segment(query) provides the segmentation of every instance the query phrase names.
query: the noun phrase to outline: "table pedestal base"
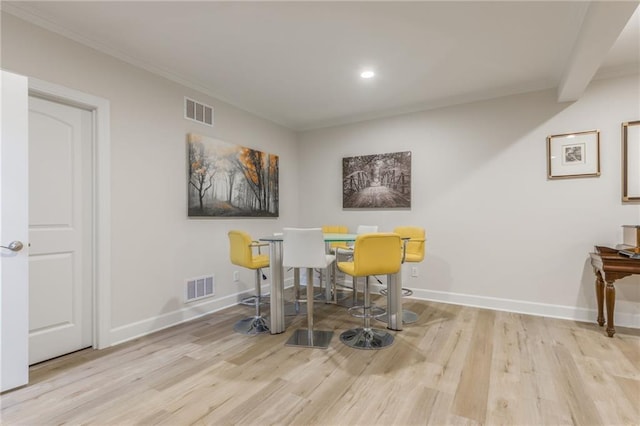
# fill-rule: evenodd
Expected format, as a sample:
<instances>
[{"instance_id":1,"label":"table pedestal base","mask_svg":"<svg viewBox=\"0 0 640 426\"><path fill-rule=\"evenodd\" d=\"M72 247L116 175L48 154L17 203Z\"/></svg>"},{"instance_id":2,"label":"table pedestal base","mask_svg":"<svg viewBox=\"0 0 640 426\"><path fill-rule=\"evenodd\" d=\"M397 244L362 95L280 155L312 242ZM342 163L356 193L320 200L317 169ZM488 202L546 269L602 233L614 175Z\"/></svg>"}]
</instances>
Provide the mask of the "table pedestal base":
<instances>
[{"instance_id":1,"label":"table pedestal base","mask_svg":"<svg viewBox=\"0 0 640 426\"><path fill-rule=\"evenodd\" d=\"M285 345L290 346L294 346L326 349L328 347L333 335L332 331L313 330L303 329L296 329Z\"/></svg>"}]
</instances>

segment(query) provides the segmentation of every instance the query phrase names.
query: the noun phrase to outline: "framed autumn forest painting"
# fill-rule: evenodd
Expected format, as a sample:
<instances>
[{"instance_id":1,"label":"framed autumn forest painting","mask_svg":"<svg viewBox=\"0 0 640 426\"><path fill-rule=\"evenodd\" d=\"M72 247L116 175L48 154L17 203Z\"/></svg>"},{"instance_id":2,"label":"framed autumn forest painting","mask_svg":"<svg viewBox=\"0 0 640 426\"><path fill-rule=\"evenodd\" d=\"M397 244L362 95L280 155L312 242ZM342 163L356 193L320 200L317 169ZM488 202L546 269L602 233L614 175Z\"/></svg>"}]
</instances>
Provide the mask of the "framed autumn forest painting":
<instances>
[{"instance_id":1,"label":"framed autumn forest painting","mask_svg":"<svg viewBox=\"0 0 640 426\"><path fill-rule=\"evenodd\" d=\"M271 154L207 137L194 134L187 134L188 156L188 217L279 217L279 195L278 191L279 159L277 155Z\"/></svg>"}]
</instances>

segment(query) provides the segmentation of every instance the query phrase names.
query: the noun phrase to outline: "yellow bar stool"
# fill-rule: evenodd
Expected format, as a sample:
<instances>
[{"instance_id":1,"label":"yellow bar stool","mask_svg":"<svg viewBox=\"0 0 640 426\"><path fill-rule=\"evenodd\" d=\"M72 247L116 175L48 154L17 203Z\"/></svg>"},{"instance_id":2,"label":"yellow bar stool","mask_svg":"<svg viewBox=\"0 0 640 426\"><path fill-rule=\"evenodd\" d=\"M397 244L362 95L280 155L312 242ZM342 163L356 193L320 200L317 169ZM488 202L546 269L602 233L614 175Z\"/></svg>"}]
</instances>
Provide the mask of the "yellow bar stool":
<instances>
[{"instance_id":1,"label":"yellow bar stool","mask_svg":"<svg viewBox=\"0 0 640 426\"><path fill-rule=\"evenodd\" d=\"M418 263L423 261L425 254L425 249L426 233L423 227L403 226L394 228L394 233L398 234L403 238L410 238L406 243L405 256L404 263ZM416 322L418 319L418 315L414 312L403 308L403 324L410 324ZM412 290L407 288L402 288L402 295L406 297L413 294ZM376 318L380 321L388 323L388 316L387 315ZM387 289L382 289L380 292L381 295L387 295Z\"/></svg>"},{"instance_id":2,"label":"yellow bar stool","mask_svg":"<svg viewBox=\"0 0 640 426\"><path fill-rule=\"evenodd\" d=\"M348 297L348 294L342 290L338 290L337 285L337 276L336 263L334 263L331 271L332 275L331 283L332 285L331 291L333 296L334 301L342 300ZM322 225L322 233L341 234L348 234L349 232L348 226L344 225ZM338 249L351 250L351 248L347 242L333 242L329 244L325 244L327 253L337 256ZM322 282L322 273L320 278Z\"/></svg>"},{"instance_id":3,"label":"yellow bar stool","mask_svg":"<svg viewBox=\"0 0 640 426\"><path fill-rule=\"evenodd\" d=\"M347 234L349 231L347 226L343 225L323 225L322 228L323 233L330 233ZM336 248L350 249L349 245L345 242L334 242L329 245L330 250L329 250L331 254L335 254Z\"/></svg>"},{"instance_id":4,"label":"yellow bar stool","mask_svg":"<svg viewBox=\"0 0 640 426\"><path fill-rule=\"evenodd\" d=\"M314 330L314 292L313 273L314 269L328 270L335 260L335 256L326 254L322 228L283 228L283 267L306 268L307 272L307 310L307 329L297 329L285 344L289 346L299 346L317 348L327 348L332 337L333 331Z\"/></svg>"},{"instance_id":5,"label":"yellow bar stool","mask_svg":"<svg viewBox=\"0 0 640 426\"><path fill-rule=\"evenodd\" d=\"M255 315L238 321L234 326L235 331L242 334L252 335L266 333L270 331L267 318L263 317L261 313L261 288L260 281L262 273L261 269L269 266L269 255L254 254L254 248L258 248L267 244L260 243L251 239L250 235L245 232L237 230L231 230L228 234L230 245L230 259L233 264L250 269L255 270L255 294L254 299Z\"/></svg>"},{"instance_id":6,"label":"yellow bar stool","mask_svg":"<svg viewBox=\"0 0 640 426\"><path fill-rule=\"evenodd\" d=\"M363 327L348 330L342 333L340 337L341 341L348 346L361 349L380 349L392 344L394 339L392 335L385 330L371 328L371 319L385 314L385 312L375 313L371 304L368 277L372 275L389 275L398 273L401 267L402 257L402 242L400 236L395 233L372 233L360 235L356 238L352 262L338 262L338 268L344 273L352 276L354 280L358 277L365 277L364 292L364 302L362 306L350 307L349 312L354 316L363 318Z\"/></svg>"},{"instance_id":7,"label":"yellow bar stool","mask_svg":"<svg viewBox=\"0 0 640 426\"><path fill-rule=\"evenodd\" d=\"M353 256L354 246L348 243L346 248L342 247L338 247L335 249L335 253L338 263L342 257L348 260ZM352 296L351 300L342 299L339 303L341 306L350 307L356 306L358 302L357 285L357 281L358 280L354 279L352 285ZM378 232L378 225L359 225L356 230L356 234L360 235L361 234L374 233Z\"/></svg>"}]
</instances>

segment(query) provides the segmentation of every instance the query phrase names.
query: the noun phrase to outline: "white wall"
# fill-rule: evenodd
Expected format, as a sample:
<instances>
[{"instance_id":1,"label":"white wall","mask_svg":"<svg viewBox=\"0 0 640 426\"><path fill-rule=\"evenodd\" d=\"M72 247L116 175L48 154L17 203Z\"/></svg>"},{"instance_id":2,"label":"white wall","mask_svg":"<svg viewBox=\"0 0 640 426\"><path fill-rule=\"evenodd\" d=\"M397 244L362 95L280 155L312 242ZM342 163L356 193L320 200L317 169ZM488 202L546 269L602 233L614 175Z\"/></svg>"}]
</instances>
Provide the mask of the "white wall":
<instances>
[{"instance_id":1,"label":"white wall","mask_svg":"<svg viewBox=\"0 0 640 426\"><path fill-rule=\"evenodd\" d=\"M2 14L2 68L108 99L111 106L112 269L111 274L111 342L118 342L205 312L235 303L238 291L253 290L254 273L231 265L229 261L227 231L233 228L244 229L256 237L297 222L297 151L296 136L292 131L237 109L231 106L20 20L8 14ZM187 185L186 134L192 132L280 155L280 219L187 219L186 191ZM215 273L217 297L199 304L183 304L184 279ZM184 96L188 96L215 107L215 128L183 119ZM240 270L240 284L232 281L233 270Z\"/></svg>"},{"instance_id":2,"label":"white wall","mask_svg":"<svg viewBox=\"0 0 640 426\"><path fill-rule=\"evenodd\" d=\"M640 206L620 203L620 122L640 118L638 78L595 82L578 103L558 105L553 92L541 92L298 134L237 109L229 105L142 70L3 13L1 68L106 98L111 101L112 189L112 305L111 342L117 342L235 302L238 291L253 288L253 273L241 270L241 283L232 283L233 266L228 262L227 230L241 227L256 236L279 230L284 226L344 223L354 228L359 224L379 224L384 231L405 223L424 226L428 232L427 257L419 267L419 277L405 280L418 297L587 320L595 319L594 279L587 257L594 243L612 245L621 241L621 224L640 224ZM280 219L188 219L186 215L186 133L193 132L280 155ZM413 152L413 206L407 211L344 211L341 206L341 157L404 150ZM546 181L546 135L596 128L602 131L602 176L598 178ZM640 280L636 277L618 282L617 323L640 327ZM184 279L215 272L217 291L215 299L188 306L182 303ZM213 129L183 119L183 96L191 97L214 106L216 125Z\"/></svg>"},{"instance_id":3,"label":"white wall","mask_svg":"<svg viewBox=\"0 0 640 426\"><path fill-rule=\"evenodd\" d=\"M595 296L594 275L589 262L589 254L595 244L612 245L622 242L621 224L640 224L640 206L621 204L621 122L640 119L639 81L637 77L594 82L580 101L558 105L554 91L539 92L332 128L306 132L300 135L300 225L345 224L354 229L359 224L378 224L384 231L399 225L417 225L427 229L427 253L425 261L419 265L419 278L405 277L405 286L414 288L416 297L591 321L595 320ZM412 151L412 208L407 210L343 210L341 194L341 157L400 151ZM593 129L601 130L602 175L597 178L546 180L546 135ZM640 327L640 279L636 276L617 282L616 322Z\"/></svg>"}]
</instances>

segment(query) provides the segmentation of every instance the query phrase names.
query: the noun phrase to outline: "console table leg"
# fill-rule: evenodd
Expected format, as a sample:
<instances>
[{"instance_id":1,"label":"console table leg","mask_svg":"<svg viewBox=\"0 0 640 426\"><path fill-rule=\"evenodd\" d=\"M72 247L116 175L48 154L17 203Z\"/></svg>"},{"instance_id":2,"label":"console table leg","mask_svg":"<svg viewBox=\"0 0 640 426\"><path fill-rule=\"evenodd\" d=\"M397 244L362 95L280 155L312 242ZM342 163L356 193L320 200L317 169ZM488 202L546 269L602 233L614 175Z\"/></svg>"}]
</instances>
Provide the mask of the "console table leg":
<instances>
[{"instance_id":1,"label":"console table leg","mask_svg":"<svg viewBox=\"0 0 640 426\"><path fill-rule=\"evenodd\" d=\"M606 331L609 337L613 337L615 333L614 320L615 292L615 288L612 281L607 281L606 286L606 296L607 318L607 326Z\"/></svg>"},{"instance_id":2,"label":"console table leg","mask_svg":"<svg viewBox=\"0 0 640 426\"><path fill-rule=\"evenodd\" d=\"M600 273L596 270L596 286L595 286L597 302L597 307L598 311L597 318L597 322L599 326L603 326L605 322L603 309L604 301L604 282Z\"/></svg>"}]
</instances>

